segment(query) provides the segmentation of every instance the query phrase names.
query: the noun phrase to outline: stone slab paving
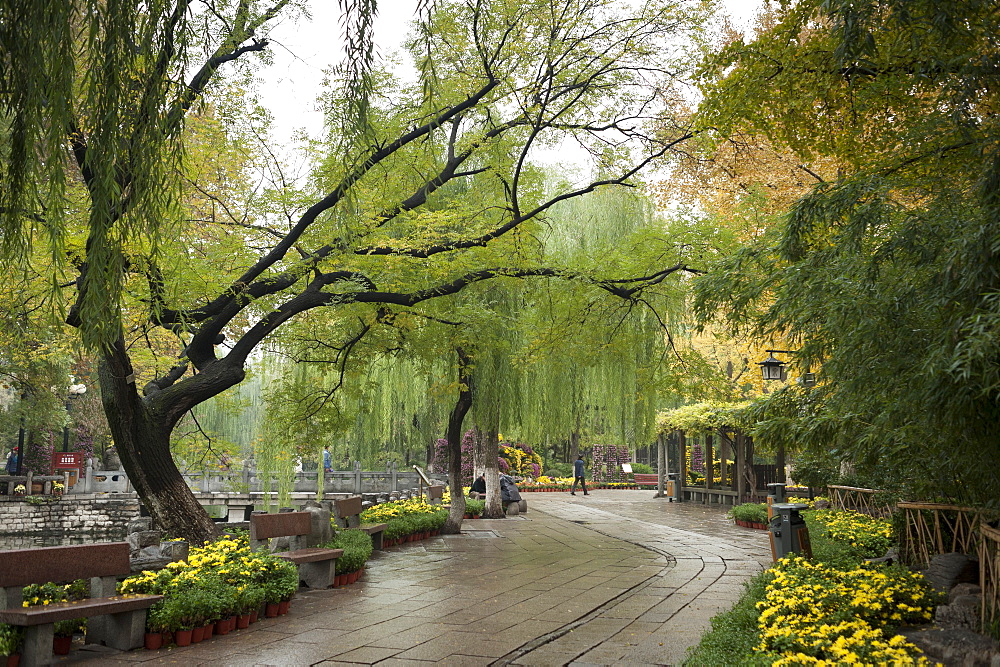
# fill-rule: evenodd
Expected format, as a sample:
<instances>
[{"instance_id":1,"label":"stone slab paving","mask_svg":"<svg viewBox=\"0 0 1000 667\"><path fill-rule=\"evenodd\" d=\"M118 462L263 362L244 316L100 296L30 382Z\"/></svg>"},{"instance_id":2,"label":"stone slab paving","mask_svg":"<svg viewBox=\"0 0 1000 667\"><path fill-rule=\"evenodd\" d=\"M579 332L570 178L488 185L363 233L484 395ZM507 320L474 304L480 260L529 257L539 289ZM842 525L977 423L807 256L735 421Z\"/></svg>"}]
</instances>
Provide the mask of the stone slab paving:
<instances>
[{"instance_id":1,"label":"stone slab paving","mask_svg":"<svg viewBox=\"0 0 1000 667\"><path fill-rule=\"evenodd\" d=\"M652 491L594 491L588 496L553 493L526 495L530 512L514 519L466 521L462 536L442 536L377 552L360 582L344 588L299 593L288 615L190 647L150 651L76 650L61 661L105 665L418 665L424 662L457 665L677 665L709 624L710 617L732 605L742 592L742 585L771 560L766 533L732 526L720 508L654 499Z\"/></svg>"}]
</instances>

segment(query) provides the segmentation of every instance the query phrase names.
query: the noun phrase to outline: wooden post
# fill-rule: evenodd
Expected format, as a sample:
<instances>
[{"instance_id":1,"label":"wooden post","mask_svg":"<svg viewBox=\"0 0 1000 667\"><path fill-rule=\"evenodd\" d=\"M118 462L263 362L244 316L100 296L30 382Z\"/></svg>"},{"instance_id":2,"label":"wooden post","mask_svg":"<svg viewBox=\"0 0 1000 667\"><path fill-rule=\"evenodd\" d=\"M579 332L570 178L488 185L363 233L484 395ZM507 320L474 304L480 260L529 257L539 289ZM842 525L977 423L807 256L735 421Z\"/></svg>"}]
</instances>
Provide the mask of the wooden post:
<instances>
[{"instance_id":1,"label":"wooden post","mask_svg":"<svg viewBox=\"0 0 1000 667\"><path fill-rule=\"evenodd\" d=\"M713 441L713 437L711 433L705 433L704 457L705 467L705 488L710 489L714 487Z\"/></svg>"},{"instance_id":2,"label":"wooden post","mask_svg":"<svg viewBox=\"0 0 1000 667\"><path fill-rule=\"evenodd\" d=\"M784 444L780 444L778 448L776 458L777 469L775 482L786 482L786 461Z\"/></svg>"},{"instance_id":3,"label":"wooden post","mask_svg":"<svg viewBox=\"0 0 1000 667\"><path fill-rule=\"evenodd\" d=\"M747 491L746 486L745 465L746 467L746 448L744 436L741 431L736 430L734 434L735 444L735 469L736 480L735 489L737 493L737 504L744 502Z\"/></svg>"},{"instance_id":4,"label":"wooden post","mask_svg":"<svg viewBox=\"0 0 1000 667\"><path fill-rule=\"evenodd\" d=\"M656 497L664 497L666 468L666 448L665 435L661 432L657 438L657 492Z\"/></svg>"},{"instance_id":5,"label":"wooden post","mask_svg":"<svg viewBox=\"0 0 1000 667\"><path fill-rule=\"evenodd\" d=\"M685 433L682 431L678 431L679 453L678 471L680 473L678 482L682 488L688 484L687 448Z\"/></svg>"},{"instance_id":6,"label":"wooden post","mask_svg":"<svg viewBox=\"0 0 1000 667\"><path fill-rule=\"evenodd\" d=\"M721 428L719 431L719 447L718 447L720 462L720 489L728 486L732 487L731 472L730 468L727 464L727 459L731 457L731 449L730 442Z\"/></svg>"}]
</instances>

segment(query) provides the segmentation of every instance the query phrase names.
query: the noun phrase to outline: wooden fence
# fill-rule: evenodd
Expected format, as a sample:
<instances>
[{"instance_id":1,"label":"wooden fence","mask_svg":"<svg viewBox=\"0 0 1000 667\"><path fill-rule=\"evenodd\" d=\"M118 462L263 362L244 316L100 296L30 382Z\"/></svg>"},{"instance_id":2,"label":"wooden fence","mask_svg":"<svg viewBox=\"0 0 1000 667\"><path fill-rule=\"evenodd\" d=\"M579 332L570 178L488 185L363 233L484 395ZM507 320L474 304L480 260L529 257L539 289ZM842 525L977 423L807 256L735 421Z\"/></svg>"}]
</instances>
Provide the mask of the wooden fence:
<instances>
[{"instance_id":1,"label":"wooden fence","mask_svg":"<svg viewBox=\"0 0 1000 667\"><path fill-rule=\"evenodd\" d=\"M872 516L882 518L890 516L893 510L892 506L879 498L880 490L854 487L829 485L828 489L831 505L834 509L852 510Z\"/></svg>"},{"instance_id":2,"label":"wooden fence","mask_svg":"<svg viewBox=\"0 0 1000 667\"><path fill-rule=\"evenodd\" d=\"M979 544L978 552L980 567L980 580L982 591L982 607L981 611L982 631L995 637L1000 633L1000 530L982 524L980 531L982 538Z\"/></svg>"},{"instance_id":3,"label":"wooden fence","mask_svg":"<svg viewBox=\"0 0 1000 667\"><path fill-rule=\"evenodd\" d=\"M901 502L897 506L903 513L905 529L900 538L900 557L907 564L925 568L933 555L955 552L976 555L981 534L980 529L985 515L984 511L955 505L933 503Z\"/></svg>"}]
</instances>

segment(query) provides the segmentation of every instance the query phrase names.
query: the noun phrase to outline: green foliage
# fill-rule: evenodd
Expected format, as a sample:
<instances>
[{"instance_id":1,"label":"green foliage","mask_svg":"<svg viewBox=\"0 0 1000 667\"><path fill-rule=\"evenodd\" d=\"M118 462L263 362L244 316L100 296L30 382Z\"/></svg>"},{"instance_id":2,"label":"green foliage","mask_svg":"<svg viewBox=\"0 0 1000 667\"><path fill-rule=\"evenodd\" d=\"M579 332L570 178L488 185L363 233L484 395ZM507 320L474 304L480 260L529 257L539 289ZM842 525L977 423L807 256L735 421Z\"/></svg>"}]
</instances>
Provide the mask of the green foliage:
<instances>
[{"instance_id":1,"label":"green foliage","mask_svg":"<svg viewBox=\"0 0 1000 667\"><path fill-rule=\"evenodd\" d=\"M20 652L24 634L24 629L18 626L14 626L0 623L0 655L9 656Z\"/></svg>"},{"instance_id":2,"label":"green foliage","mask_svg":"<svg viewBox=\"0 0 1000 667\"><path fill-rule=\"evenodd\" d=\"M726 426L733 427L748 425L744 411L750 403L744 402L737 403L725 402L703 402L685 405L668 411L662 412L657 416L657 424L660 432L679 430L689 434L695 434Z\"/></svg>"},{"instance_id":3,"label":"green foliage","mask_svg":"<svg viewBox=\"0 0 1000 667\"><path fill-rule=\"evenodd\" d=\"M483 500L468 498L470 499L466 499L466 513L475 516L480 516L485 510L485 501Z\"/></svg>"},{"instance_id":4,"label":"green foliage","mask_svg":"<svg viewBox=\"0 0 1000 667\"><path fill-rule=\"evenodd\" d=\"M545 476L556 478L559 477L573 477L573 465L570 463L549 463L545 470Z\"/></svg>"},{"instance_id":5,"label":"green foliage","mask_svg":"<svg viewBox=\"0 0 1000 667\"><path fill-rule=\"evenodd\" d=\"M767 585L771 582L773 576L768 570L759 574L745 584L745 590L735 605L728 611L718 614L711 619L711 629L702 636L699 644L692 648L683 664L690 667L716 667L720 665L740 665L765 667L772 664L772 660L753 651L759 640L758 625L759 612L756 605L764 599Z\"/></svg>"},{"instance_id":6,"label":"green foliage","mask_svg":"<svg viewBox=\"0 0 1000 667\"><path fill-rule=\"evenodd\" d=\"M796 456L792 466L791 474L793 479L800 484L815 488L824 488L829 485L839 484L840 474L840 462L832 451L818 451L810 450Z\"/></svg>"},{"instance_id":7,"label":"green foliage","mask_svg":"<svg viewBox=\"0 0 1000 667\"><path fill-rule=\"evenodd\" d=\"M1000 163L993 148L1000 137L992 70L1000 19L989 2L826 2L812 0L779 7L751 46L735 41L707 64L703 124L760 137L793 155L822 179L775 225L742 250L721 260L696 284L695 308L704 322L723 312L733 332L794 341L799 363L821 367L820 384L799 401L769 398L765 432L780 434L813 451L836 450L859 469L889 469L917 495L945 495L965 504L996 505L999 481L997 468L977 463L998 455L994 407L1000 395L1000 373L997 366L1000 279L994 269L1000 218Z\"/></svg>"},{"instance_id":8,"label":"green foliage","mask_svg":"<svg viewBox=\"0 0 1000 667\"><path fill-rule=\"evenodd\" d=\"M372 538L368 534L359 530L349 529L338 531L332 542L324 546L328 548L337 548L345 550L343 555L336 560L336 573L341 574L354 572L364 567L373 550Z\"/></svg>"},{"instance_id":9,"label":"green foliage","mask_svg":"<svg viewBox=\"0 0 1000 667\"><path fill-rule=\"evenodd\" d=\"M646 474L651 474L655 472L652 466L646 464L638 463L631 463L633 473Z\"/></svg>"},{"instance_id":10,"label":"green foliage","mask_svg":"<svg viewBox=\"0 0 1000 667\"><path fill-rule=\"evenodd\" d=\"M728 513L733 519L747 522L765 524L768 522L767 511L767 505L763 503L746 503L737 505L730 509Z\"/></svg>"}]
</instances>

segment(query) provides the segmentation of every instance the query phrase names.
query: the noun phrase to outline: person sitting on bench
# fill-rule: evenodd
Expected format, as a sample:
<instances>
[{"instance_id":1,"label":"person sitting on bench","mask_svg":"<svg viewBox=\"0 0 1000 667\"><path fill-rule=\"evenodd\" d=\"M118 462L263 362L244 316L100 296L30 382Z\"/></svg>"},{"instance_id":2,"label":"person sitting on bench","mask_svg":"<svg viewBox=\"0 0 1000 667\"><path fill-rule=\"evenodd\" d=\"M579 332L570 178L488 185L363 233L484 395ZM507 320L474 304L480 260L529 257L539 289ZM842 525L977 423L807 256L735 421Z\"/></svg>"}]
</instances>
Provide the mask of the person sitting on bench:
<instances>
[{"instance_id":1,"label":"person sitting on bench","mask_svg":"<svg viewBox=\"0 0 1000 667\"><path fill-rule=\"evenodd\" d=\"M486 482L484 474L480 474L478 478L473 483L470 489L470 497L475 498L486 495Z\"/></svg>"}]
</instances>

